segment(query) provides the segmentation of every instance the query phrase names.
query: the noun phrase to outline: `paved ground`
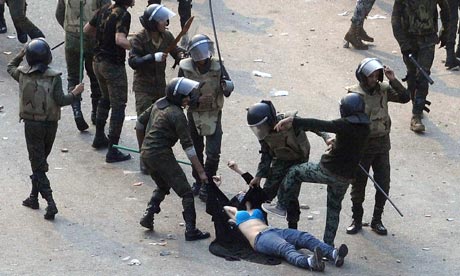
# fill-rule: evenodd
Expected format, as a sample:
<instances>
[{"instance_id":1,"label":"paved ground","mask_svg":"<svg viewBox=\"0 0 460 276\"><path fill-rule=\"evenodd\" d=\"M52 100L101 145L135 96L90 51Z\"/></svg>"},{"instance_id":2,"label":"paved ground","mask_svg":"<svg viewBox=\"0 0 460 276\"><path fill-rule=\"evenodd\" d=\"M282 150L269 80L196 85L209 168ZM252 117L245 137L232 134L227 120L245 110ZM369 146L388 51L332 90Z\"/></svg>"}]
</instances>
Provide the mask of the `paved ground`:
<instances>
[{"instance_id":1,"label":"paved ground","mask_svg":"<svg viewBox=\"0 0 460 276\"><path fill-rule=\"evenodd\" d=\"M229 262L211 255L207 249L210 240L188 243L184 242L180 200L175 194L167 197L157 218L155 233L146 232L137 224L155 184L149 178L138 174L138 155L130 161L118 164L105 164L103 151L95 151L90 146L94 133L94 127L80 134L74 125L70 107L65 106L53 152L49 158L50 168L49 176L60 212L54 222L43 221L44 207L34 212L20 205L30 190L30 170L23 133L23 124L18 123L17 85L6 73L6 63L22 47L16 40L0 34L0 104L5 107L0 113L0 154L1 158L0 183L3 191L0 195L0 275L278 275L282 274L299 275L306 272L284 263L273 267L244 262ZM298 110L301 116L331 119L338 117L338 101L345 92L344 87L355 82L354 71L360 60L368 56L378 57L402 78L405 72L397 44L392 35L390 21L392 1L377 1L371 15L384 15L385 19L367 20L365 27L376 40L368 52L342 48L342 38L349 26L349 20L355 1L312 1L214 0L214 7L223 57L236 86L235 92L226 102L223 119L224 133L220 172L224 180L222 189L231 196L245 187L242 181L224 165L228 159L236 159L242 168L254 172L258 161L258 142L245 124L245 108L262 99L271 99L279 111ZM345 235L345 228L351 220L350 201L346 196L336 243L348 243L351 252L343 268L325 267L328 275L458 275L460 251L459 209L460 131L458 116L460 110L459 73L446 71L441 61L445 56L444 50L438 50L433 68L434 85L430 88L431 114L425 117L427 132L423 135L416 135L409 130L411 107L407 105L391 105L390 110L393 119L391 160L392 164L392 198L405 215L402 219L388 204L383 221L390 231L387 237L377 236L367 228L356 236ZM300 201L312 208L303 212L300 228L321 237L324 225L326 193L323 185L304 183ZM54 1L29 1L29 16L42 28L52 46L63 40L63 32L54 19ZM192 33L202 32L211 35L208 1L194 0L193 12L196 17ZM134 121L126 121L122 136L122 144L135 147ZM200 228L213 232L212 224L201 202L196 202ZM324 149L322 142L313 135L309 135L312 146L311 161L317 161ZM141 29L138 20L146 1L139 1L132 11L132 32ZM53 66L65 72L63 46L54 51ZM365 220L370 221L374 190L370 187L367 194ZM289 91L288 97L269 97L272 89ZM89 93L85 92L83 106L87 118L90 112ZM135 115L133 94L130 93L127 115ZM271 73L273 78L260 78L252 75L253 70ZM177 33L179 23L177 16L171 23L172 33ZM141 262L141 266L127 266L133 257ZM165 247L151 244L165 238L168 243ZM283 227L285 222L274 217L273 225ZM176 9L176 1L164 1L168 7ZM13 30L11 20L7 14L9 36ZM181 150L176 148L178 158L187 159ZM159 256L163 250L172 252L170 256ZM192 182L190 167L184 166L186 172ZM168 68L168 75L175 76L176 72ZM141 186L131 185L140 181L145 183ZM68 148L70 152L62 153L61 148ZM307 220L307 215L312 215L314 220ZM10 50L13 55L2 54ZM130 80L133 72L128 68ZM348 15L340 16L346 10Z\"/></svg>"}]
</instances>

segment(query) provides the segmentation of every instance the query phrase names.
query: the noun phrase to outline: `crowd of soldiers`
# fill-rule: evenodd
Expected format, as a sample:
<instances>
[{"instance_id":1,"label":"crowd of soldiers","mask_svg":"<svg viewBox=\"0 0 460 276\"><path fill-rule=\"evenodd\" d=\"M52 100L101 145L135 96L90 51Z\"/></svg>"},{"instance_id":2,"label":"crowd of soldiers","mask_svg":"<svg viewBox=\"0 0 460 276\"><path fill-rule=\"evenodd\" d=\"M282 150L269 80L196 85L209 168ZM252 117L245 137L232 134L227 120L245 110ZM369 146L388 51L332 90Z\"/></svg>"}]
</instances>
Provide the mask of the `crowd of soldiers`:
<instances>
[{"instance_id":1,"label":"crowd of soldiers","mask_svg":"<svg viewBox=\"0 0 460 276\"><path fill-rule=\"evenodd\" d=\"M127 161L132 157L117 148L122 131L128 95L128 81L125 63L128 50L128 64L134 71L133 88L137 116L136 135L140 151L140 170L151 176L157 186L140 221L143 227L154 230L154 215L161 211L160 205L172 188L182 200L186 241L209 238L210 234L197 229L194 195L206 202L208 184L218 172L222 141L222 110L225 97L230 97L234 86L220 58L215 57L213 40L203 34L182 38L183 49L167 27L174 13L159 1L149 0L140 21L143 28L128 40L132 16L127 9L134 6L134 0L95 0L83 2L79 0L58 0L55 17L65 32L65 56L67 67L68 94L63 92L61 73L49 67L52 59L51 51L41 31L25 16L26 4L24 0L7 1L19 41L25 43L29 36L32 40L8 63L8 72L20 84L20 117L24 122L25 134L32 170L32 187L30 195L23 201L23 206L39 209L38 193L48 202L44 219L53 220L58 212L47 175L48 167L47 158L52 148L60 115L60 106L71 105L76 126L81 132L89 128L81 109L81 94L84 90L83 80L83 66L90 81L92 110L91 121L96 130L92 146L97 149L107 148L106 163ZM347 87L347 94L341 99L340 108L341 118L329 121L301 118L294 112L278 113L272 103L264 100L248 108L247 123L259 141L261 157L255 177L248 181L250 188L260 187L262 178L266 179L263 188L267 201L261 206L264 211L286 217L289 229L297 229L300 216L299 195L302 182L327 184L327 215L323 240L331 258L341 266L348 251L344 246L333 251L343 198L352 183L351 193L353 220L346 232L354 235L362 229L363 205L368 172L372 168L375 179L383 191L376 191L371 229L380 235L387 235L387 230L381 220L390 187L390 162L389 158L391 121L388 111L388 102L406 103L412 101L411 130L418 133L426 131L422 121L423 110L427 111L428 80L423 72L429 75L434 56L435 45L440 42L447 50L446 68L451 69L459 66L460 45L454 52L459 1L431 0L409 1L395 0L393 8L392 19L393 33L400 46L404 61L407 67L407 90L396 77L392 69L375 58L365 58L356 69L357 84ZM364 50L369 47L361 41L375 41L363 29L364 19L369 13L375 1L358 0L351 26L345 37L355 48ZM318 164L309 162L310 145L306 133L312 131L323 139L328 148ZM192 164L195 182L192 187L175 158L172 148L178 140ZM191 0L178 0L182 29L191 17ZM178 77L166 81L165 71L168 54L179 67ZM324 269L317 257L323 255L314 247L316 265L312 265L312 260L299 266L320 270ZM441 8L442 30L438 37L438 4ZM7 32L3 16L0 20L0 32ZM281 250L277 254L288 259L290 253ZM25 56L28 64L20 65ZM108 118L109 124L107 136L105 129Z\"/></svg>"}]
</instances>

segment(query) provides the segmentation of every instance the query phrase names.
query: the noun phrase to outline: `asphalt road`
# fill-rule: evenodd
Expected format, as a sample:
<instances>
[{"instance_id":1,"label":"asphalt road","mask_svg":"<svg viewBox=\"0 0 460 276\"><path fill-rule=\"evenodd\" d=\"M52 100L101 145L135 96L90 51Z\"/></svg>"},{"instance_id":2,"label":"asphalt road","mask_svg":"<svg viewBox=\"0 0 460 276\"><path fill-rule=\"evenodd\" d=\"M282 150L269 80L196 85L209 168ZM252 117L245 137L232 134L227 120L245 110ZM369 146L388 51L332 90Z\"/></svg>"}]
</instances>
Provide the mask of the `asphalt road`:
<instances>
[{"instance_id":1,"label":"asphalt road","mask_svg":"<svg viewBox=\"0 0 460 276\"><path fill-rule=\"evenodd\" d=\"M155 232L147 232L138 224L155 184L138 172L138 156L134 154L131 161L114 164L104 163L105 151L96 151L90 146L94 135L94 126L82 134L75 127L70 107L64 107L53 151L49 158L49 176L59 210L55 222L44 221L44 200L40 210L30 210L20 205L30 190L30 171L22 124L18 122L18 86L6 72L6 64L22 46L16 40L7 38L14 32L10 17L6 14L9 33L0 36L0 103L4 108L0 113L0 245L0 275L298 275L309 273L285 263L277 266L259 265L243 261L229 262L210 254L208 250L209 241L184 242L180 199L174 194L169 195L162 205L162 212L156 216ZM235 91L225 104L223 119L224 134L220 170L223 180L222 189L231 196L245 187L243 181L225 166L227 160L236 160L242 169L254 172L258 162L258 142L246 125L246 107L263 99L271 99L279 111L298 110L300 116L330 119L338 117L338 101L345 92L344 87L355 83L354 70L363 57L377 57L393 68L401 80L405 73L398 46L392 35L390 20L392 1L377 1L370 15L382 15L387 18L365 21L366 30L376 40L367 52L342 48L342 38L349 26L350 13L356 2L351 0L333 1L304 0L277 1L213 0L221 50L228 70L235 83ZM367 228L355 236L345 235L345 228L351 221L350 198L345 197L336 244L347 243L351 251L342 269L327 265L325 273L329 275L458 275L460 252L459 208L460 148L460 126L458 116L460 110L459 73L446 71L442 62L446 51L438 49L432 71L435 84L430 87L431 113L423 119L428 129L424 135L416 135L409 130L411 105L391 104L390 111L393 120L391 161L392 165L391 197L403 213L401 218L388 203L383 220L390 233L385 237L378 236ZM299 201L311 208L302 212L300 228L322 238L325 219L326 190L324 185L304 183ZM55 1L29 1L28 16L42 29L51 46L63 41L64 33L54 18ZM196 17L191 33L212 34L207 0L194 0L193 13ZM205 212L203 203L197 201L198 227L214 234L210 218ZM120 140L124 145L135 147L134 121L127 120ZM63 46L53 51L53 67L63 71L64 87L66 78ZM318 161L325 147L321 140L309 134L312 146L311 161ZM147 1L138 1L132 11L132 32L140 29L138 19ZM368 187L364 221L371 221L374 188ZM91 109L88 90L83 96L83 110L88 120ZM130 90L127 115L135 115L133 95ZM270 90L282 90L290 92L287 97L270 97ZM171 32L178 34L179 20L178 16L171 21ZM253 77L252 70L270 73L272 78ZM273 226L285 227L286 223L282 219L272 218ZM178 146L175 151L179 159L187 159ZM164 3L175 10L178 3L170 0ZM138 266L127 265L134 258L142 263ZM190 167L182 166L192 182ZM167 68L168 76L173 77L177 72ZM163 246L154 244L163 239L168 243ZM131 86L132 70L127 68ZM170 255L160 256L161 251L168 251ZM306 220L310 214L314 220Z\"/></svg>"}]
</instances>

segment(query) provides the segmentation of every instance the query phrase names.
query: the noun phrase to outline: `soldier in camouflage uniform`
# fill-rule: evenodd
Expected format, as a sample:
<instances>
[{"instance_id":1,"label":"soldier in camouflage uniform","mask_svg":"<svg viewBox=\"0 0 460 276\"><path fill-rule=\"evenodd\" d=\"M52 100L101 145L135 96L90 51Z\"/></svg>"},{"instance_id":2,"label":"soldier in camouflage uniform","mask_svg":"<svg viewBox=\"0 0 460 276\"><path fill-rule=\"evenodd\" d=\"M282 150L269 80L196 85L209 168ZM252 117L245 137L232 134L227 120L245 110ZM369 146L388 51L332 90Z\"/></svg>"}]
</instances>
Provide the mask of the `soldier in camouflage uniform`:
<instances>
[{"instance_id":1,"label":"soldier in camouflage uniform","mask_svg":"<svg viewBox=\"0 0 460 276\"><path fill-rule=\"evenodd\" d=\"M227 71L222 67L218 59L212 56L214 49L213 42L205 35L200 34L194 36L189 42L187 50L191 57L181 60L180 64L179 75L200 82L202 86L199 91L200 95L194 95L195 100L190 106L187 111L190 133L200 161L204 166L206 174L210 177L216 175L219 164L221 150L222 134L222 125L221 121L224 98L230 96L232 89L226 89L225 81L230 82ZM206 201L206 186L202 186L197 173L194 169L192 173L196 181L193 186L194 194L199 194L201 200ZM206 154L206 160L204 161L203 150ZM206 137L206 143L203 142Z\"/></svg>"},{"instance_id":2,"label":"soldier in camouflage uniform","mask_svg":"<svg viewBox=\"0 0 460 276\"><path fill-rule=\"evenodd\" d=\"M175 14L164 6L156 4L152 4L145 9L144 14L139 18L144 28L139 32L130 40L132 48L129 54L129 66L134 69L133 86L136 102L136 111L138 117L157 100L165 95L166 79L165 81L166 56L163 52L174 42L174 36L165 28L169 23L169 18ZM180 60L186 50L176 47L170 53L176 60ZM140 167L142 172L146 173L145 168L141 162ZM156 62L155 55L161 56ZM141 146L140 139L138 139L140 149Z\"/></svg>"},{"instance_id":3,"label":"soldier in camouflage uniform","mask_svg":"<svg viewBox=\"0 0 460 276\"><path fill-rule=\"evenodd\" d=\"M8 5L11 17L17 31L17 35L18 39L21 43L27 43L27 35L32 39L40 37L45 37L41 30L30 21L26 16L26 9L27 5L26 0L6 0L7 5Z\"/></svg>"},{"instance_id":4,"label":"soldier in camouflage uniform","mask_svg":"<svg viewBox=\"0 0 460 276\"><path fill-rule=\"evenodd\" d=\"M445 49L446 47L446 61L445 65L448 70L454 69L458 69L460 65L460 60L457 58L460 58L460 39L457 45L457 50L455 53L455 44L457 36L457 30L459 17L458 15L460 7L460 0L448 0L450 15L450 26L448 26L448 31L444 34L447 35ZM447 28L445 25L443 28Z\"/></svg>"},{"instance_id":5,"label":"soldier in camouflage uniform","mask_svg":"<svg viewBox=\"0 0 460 276\"><path fill-rule=\"evenodd\" d=\"M94 16L95 12L103 6L111 3L111 0L91 0L83 1L83 15L80 17L80 4L80 0L58 0L55 16L58 22L65 29L65 55L67 67L68 83L68 91L70 91L80 82L79 78L80 58L80 19L81 17L84 25ZM83 56L84 67L90 80L92 107L91 120L94 125L96 122L96 114L98 102L101 96L100 88L92 67L93 53L93 49L95 45L95 39L86 34L83 37ZM77 127L81 131L87 130L88 125L84 119L81 109L81 98L78 98L72 105L74 117Z\"/></svg>"},{"instance_id":6,"label":"soldier in camouflage uniform","mask_svg":"<svg viewBox=\"0 0 460 276\"><path fill-rule=\"evenodd\" d=\"M247 120L249 127L253 130L261 145L261 156L256 175L250 182L250 186L259 186L262 178L266 178L263 189L269 201L273 200L278 193L282 199L284 190L280 185L289 168L293 166L304 162L308 162L310 150L310 145L305 132L297 128L292 128L286 131L277 132L272 129L278 121L291 116L295 117L298 112L289 112L282 114L277 114L273 105L270 101L263 101L250 107L247 114ZM298 198L300 192L300 188L297 194L292 194L288 200L287 209L287 215L288 227L292 229L297 229L298 223L300 216L300 208ZM326 133L318 132L314 132L319 136L327 143L330 138ZM299 188L301 183L298 182Z\"/></svg>"},{"instance_id":7,"label":"soldier in camouflage uniform","mask_svg":"<svg viewBox=\"0 0 460 276\"><path fill-rule=\"evenodd\" d=\"M335 143L328 153L323 154L319 163L314 163L308 162L291 166L281 184L281 188L284 189L283 197L278 196L278 205L262 204L262 208L267 212L273 213L278 215L285 216L288 205L289 199L298 194L300 187L299 183L303 182L327 184L327 206L326 225L323 239L325 243L333 246L336 233L339 223L339 219L341 208L341 204L349 184L353 182L358 165L363 155L370 131L369 124L369 117L364 113L365 107L363 99L357 93L350 93L342 98L340 106L340 112L342 118L330 121L326 121L314 119L305 119L297 117L289 117L284 119L277 123L275 127L276 131L282 131L290 128L294 128L305 131L320 131L336 133Z\"/></svg>"},{"instance_id":8,"label":"soldier in camouflage uniform","mask_svg":"<svg viewBox=\"0 0 460 276\"><path fill-rule=\"evenodd\" d=\"M426 98L428 94L429 82L411 61L408 57L411 53L423 69L429 74L434 59L435 45L440 41L437 34L438 30L438 13L437 6L441 6L441 18L443 26L449 26L449 7L446 0L395 0L391 20L394 35L400 47L407 70L406 80L409 92L410 90L413 107L410 129L415 132L420 133L425 131L425 127L422 122L423 110L430 111L425 105L427 103ZM442 34L440 38L446 39L448 37ZM441 45L445 45L446 41L441 41Z\"/></svg>"},{"instance_id":9,"label":"soldier in camouflage uniform","mask_svg":"<svg viewBox=\"0 0 460 276\"><path fill-rule=\"evenodd\" d=\"M359 65L356 71L356 77L360 83L346 88L349 93L356 93L362 96L366 105L365 112L371 120L369 140L363 156L360 162L363 167L368 173L371 166L376 181L388 196L390 188L390 167L389 152L391 147L390 140L391 120L388 111L388 102L406 103L410 101L410 94L407 89L403 86L395 76L393 70L386 66L384 67L380 60L373 58L366 58ZM355 234L362 229L363 205L365 195L365 189L368 177L366 173L359 169L356 176L356 181L352 184L351 195L353 218L353 222L347 229L347 234ZM375 202L371 226L372 230L381 235L387 235L387 230L383 224L381 219L384 208L386 197L378 190L376 190L375 197ZM384 75L388 78L389 82L383 80Z\"/></svg>"},{"instance_id":10,"label":"soldier in camouflage uniform","mask_svg":"<svg viewBox=\"0 0 460 276\"><path fill-rule=\"evenodd\" d=\"M370 37L366 32L363 27L364 21L370 12L376 0L357 0L356 6L351 21L352 22L350 28L346 34L344 39L353 45L356 49L361 50L367 50L368 46L362 42L362 40L370 42L374 42L374 38Z\"/></svg>"},{"instance_id":11,"label":"soldier in camouflage uniform","mask_svg":"<svg viewBox=\"0 0 460 276\"><path fill-rule=\"evenodd\" d=\"M172 148L179 139L183 149L197 171L202 182L207 184L208 178L198 158L188 131L187 122L183 109L189 104L192 90L199 88L199 82L184 78L173 78L166 88L166 96L158 100L139 116L136 126L137 135L142 139L141 157L157 187L154 191L147 208L140 222L142 226L153 230L154 215L160 212L160 204L169 193L171 188L182 198L183 216L186 224L185 239L189 241L210 238L210 233L202 232L196 228L196 214L193 193L185 175L175 159Z\"/></svg>"},{"instance_id":12,"label":"soldier in camouflage uniform","mask_svg":"<svg viewBox=\"0 0 460 276\"><path fill-rule=\"evenodd\" d=\"M114 147L119 141L125 116L125 111L127 100L128 85L125 66L126 50L131 50L131 45L127 38L129 31L131 20L131 16L126 8L134 6L134 0L116 0L115 4L103 6L85 26L84 32L96 36L96 47L94 50L94 57L93 66L102 94L98 104L96 119L96 133L92 145L95 149L110 146L106 155L106 162L110 163L128 160L132 157L128 154L124 154ZM110 108L111 114L109 132L109 140L105 135L104 129Z\"/></svg>"},{"instance_id":13,"label":"soldier in camouflage uniform","mask_svg":"<svg viewBox=\"0 0 460 276\"><path fill-rule=\"evenodd\" d=\"M33 174L30 177L32 181L32 189L29 197L23 201L23 205L30 208L35 209L39 208L38 193L46 200L48 204L44 218L48 220L53 220L58 211L52 195L52 191L49 180L46 175L48 168L47 158L51 151L55 138L61 111L59 107L71 104L72 101L84 91L84 84L79 84L69 93L64 94L62 88L61 73L48 67L52 59L50 48L44 39L41 38L32 40L8 65L7 68L8 72L19 84L20 92L19 112L20 120L24 120L24 127L25 137ZM28 65L23 66L19 66L22 61L25 55Z\"/></svg>"}]
</instances>

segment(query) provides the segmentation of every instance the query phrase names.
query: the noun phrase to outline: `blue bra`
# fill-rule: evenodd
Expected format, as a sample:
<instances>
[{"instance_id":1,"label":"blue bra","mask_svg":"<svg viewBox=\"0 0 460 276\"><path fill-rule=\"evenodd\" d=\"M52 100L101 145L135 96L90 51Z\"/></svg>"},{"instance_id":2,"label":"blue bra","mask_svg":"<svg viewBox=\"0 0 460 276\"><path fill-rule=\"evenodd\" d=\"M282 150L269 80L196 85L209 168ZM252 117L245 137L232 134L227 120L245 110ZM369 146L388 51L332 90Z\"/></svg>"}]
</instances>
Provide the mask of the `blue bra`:
<instances>
[{"instance_id":1,"label":"blue bra","mask_svg":"<svg viewBox=\"0 0 460 276\"><path fill-rule=\"evenodd\" d=\"M263 213L260 209L254 209L252 215L250 215L248 211L237 211L235 217L237 226L242 223L252 219L257 219L261 220L265 222L265 219Z\"/></svg>"}]
</instances>

